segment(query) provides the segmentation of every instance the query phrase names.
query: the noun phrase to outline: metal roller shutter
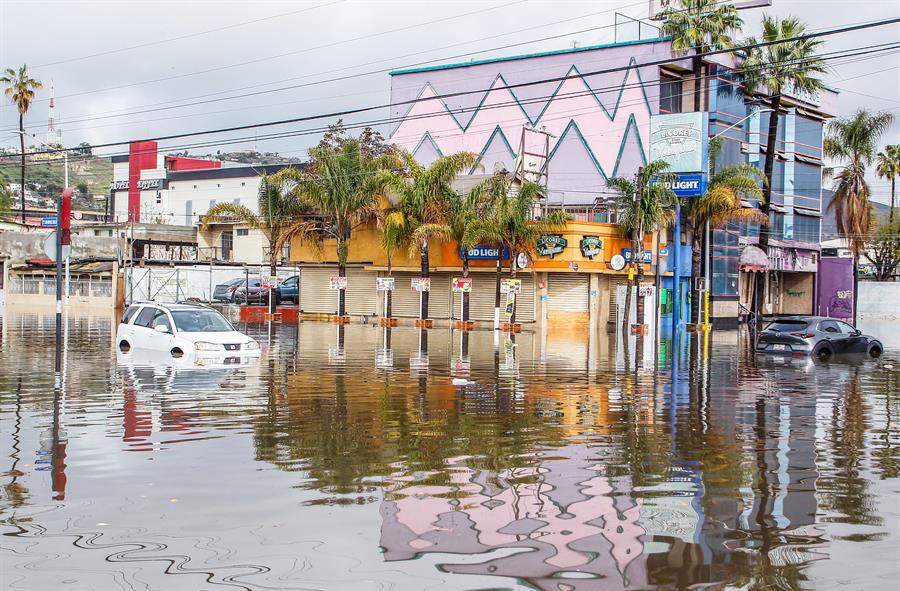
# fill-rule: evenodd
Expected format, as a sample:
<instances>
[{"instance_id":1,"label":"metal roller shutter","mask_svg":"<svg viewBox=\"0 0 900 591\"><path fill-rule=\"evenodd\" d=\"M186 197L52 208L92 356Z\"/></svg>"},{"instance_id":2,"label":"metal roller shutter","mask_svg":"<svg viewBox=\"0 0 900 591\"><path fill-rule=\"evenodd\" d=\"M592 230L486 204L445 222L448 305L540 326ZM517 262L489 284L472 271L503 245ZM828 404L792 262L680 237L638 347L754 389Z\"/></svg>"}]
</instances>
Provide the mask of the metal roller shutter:
<instances>
[{"instance_id":1,"label":"metal roller shutter","mask_svg":"<svg viewBox=\"0 0 900 591\"><path fill-rule=\"evenodd\" d=\"M496 286L496 275L492 273L474 273L470 298L470 319L477 321L493 321L494 313ZM516 310L516 322L534 322L534 284L533 275L519 273L516 278L522 280L522 288L518 296ZM459 301L458 296L454 299L455 315L459 315ZM501 306L505 306L506 298L505 294L501 294ZM509 274L503 273L502 279L509 278Z\"/></svg>"},{"instance_id":2,"label":"metal roller shutter","mask_svg":"<svg viewBox=\"0 0 900 591\"><path fill-rule=\"evenodd\" d=\"M550 273L548 277L548 311L577 312L581 313L588 312L589 294L589 275Z\"/></svg>"},{"instance_id":3,"label":"metal roller shutter","mask_svg":"<svg viewBox=\"0 0 900 591\"><path fill-rule=\"evenodd\" d=\"M411 289L411 279L421 276L417 273L405 272L394 273L395 281L395 290L392 297L392 315L398 317L419 318L419 294ZM429 297L429 317L433 319L441 319L448 318L450 302L450 273L431 273L431 289Z\"/></svg>"},{"instance_id":4,"label":"metal roller shutter","mask_svg":"<svg viewBox=\"0 0 900 591\"><path fill-rule=\"evenodd\" d=\"M451 293L450 278L450 273L431 273L431 289L429 299L429 317L435 319L445 319L450 317Z\"/></svg>"},{"instance_id":5,"label":"metal roller shutter","mask_svg":"<svg viewBox=\"0 0 900 591\"><path fill-rule=\"evenodd\" d=\"M312 313L324 313L333 314L337 313L338 301L337 292L330 289L330 276L337 276L337 268L331 267L303 267L300 272L300 309L305 312Z\"/></svg>"},{"instance_id":6,"label":"metal roller shutter","mask_svg":"<svg viewBox=\"0 0 900 591\"><path fill-rule=\"evenodd\" d=\"M618 286L623 286L627 284L627 280L614 279L610 279L609 295L610 299L609 312L609 323L616 323L618 315Z\"/></svg>"},{"instance_id":7,"label":"metal roller shutter","mask_svg":"<svg viewBox=\"0 0 900 591\"><path fill-rule=\"evenodd\" d=\"M361 269L347 269L348 287L346 291L346 310L348 315L360 315L371 316L376 314L376 298L380 295L376 290L376 281L377 273L373 271L368 271Z\"/></svg>"}]
</instances>

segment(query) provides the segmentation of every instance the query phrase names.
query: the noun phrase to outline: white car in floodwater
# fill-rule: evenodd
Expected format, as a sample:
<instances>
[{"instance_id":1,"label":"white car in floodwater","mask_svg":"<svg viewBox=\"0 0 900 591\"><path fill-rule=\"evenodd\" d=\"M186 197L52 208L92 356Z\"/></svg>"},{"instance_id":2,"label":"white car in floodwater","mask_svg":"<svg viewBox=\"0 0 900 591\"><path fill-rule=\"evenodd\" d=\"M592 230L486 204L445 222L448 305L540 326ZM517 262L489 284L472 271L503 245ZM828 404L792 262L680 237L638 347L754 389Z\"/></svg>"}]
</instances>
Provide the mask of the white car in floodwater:
<instances>
[{"instance_id":1,"label":"white car in floodwater","mask_svg":"<svg viewBox=\"0 0 900 591\"><path fill-rule=\"evenodd\" d=\"M235 329L228 320L217 311L202 305L186 304L164 304L153 302L137 302L126 308L117 331L116 342L119 352L126 354L133 350L147 350L165 352L176 358L186 357L198 365L211 364L241 364L260 356L260 348L258 342Z\"/></svg>"}]
</instances>

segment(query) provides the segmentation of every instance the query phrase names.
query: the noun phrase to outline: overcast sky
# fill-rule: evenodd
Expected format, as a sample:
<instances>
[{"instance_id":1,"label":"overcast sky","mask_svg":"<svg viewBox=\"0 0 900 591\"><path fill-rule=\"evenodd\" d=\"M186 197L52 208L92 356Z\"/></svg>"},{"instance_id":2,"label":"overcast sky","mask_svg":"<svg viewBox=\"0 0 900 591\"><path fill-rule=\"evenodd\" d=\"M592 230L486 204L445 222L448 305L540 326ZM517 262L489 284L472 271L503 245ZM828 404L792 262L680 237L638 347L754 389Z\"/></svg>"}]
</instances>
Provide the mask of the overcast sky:
<instances>
[{"instance_id":1,"label":"overcast sky","mask_svg":"<svg viewBox=\"0 0 900 591\"><path fill-rule=\"evenodd\" d=\"M55 82L57 117L67 147L85 141L95 144L268 121L388 103L390 83L386 70L421 63L455 62L614 41L614 11L641 19L647 17L648 0L545 1L541 0L451 1L393 1L313 0L301 2L149 1L52 2L0 0L0 67L28 64L30 73L46 85L26 119L27 130L45 137L50 80ZM841 116L858 109L889 110L900 120L900 53L894 52L834 67L826 81L840 90ZM813 30L900 16L900 1L773 0L769 13L800 16ZM318 137L312 135L268 140L253 140L219 146L190 148L192 154L251 148L303 156ZM900 40L900 24L827 38L826 52ZM174 149L188 144L321 127L329 119L275 128L165 142ZM17 111L4 103L0 112L0 145L13 145L18 139L8 130L17 128ZM744 10L745 34L754 34L763 9ZM873 187L877 201L888 202L889 188L879 182ZM900 143L899 122L884 139L885 143ZM361 122L386 116L386 108L357 117ZM620 36L635 38L634 27L619 30ZM256 95L228 101L221 98L248 92ZM108 148L104 153L120 153L123 148ZM279 91L273 89L299 85L305 86Z\"/></svg>"}]
</instances>

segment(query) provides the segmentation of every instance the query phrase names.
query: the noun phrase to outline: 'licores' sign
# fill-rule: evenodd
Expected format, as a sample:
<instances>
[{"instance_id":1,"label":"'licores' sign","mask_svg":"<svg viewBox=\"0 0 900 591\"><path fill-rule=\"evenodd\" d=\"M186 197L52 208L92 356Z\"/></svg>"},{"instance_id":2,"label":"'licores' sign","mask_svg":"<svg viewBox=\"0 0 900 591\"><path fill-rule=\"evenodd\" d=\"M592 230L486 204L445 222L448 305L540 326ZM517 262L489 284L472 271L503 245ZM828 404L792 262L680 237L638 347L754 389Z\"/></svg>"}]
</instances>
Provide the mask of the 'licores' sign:
<instances>
[{"instance_id":1,"label":"'licores' sign","mask_svg":"<svg viewBox=\"0 0 900 591\"><path fill-rule=\"evenodd\" d=\"M537 239L536 243L538 254L541 256L550 256L551 258L555 255L563 252L567 246L567 241L561 234L544 234Z\"/></svg>"},{"instance_id":2,"label":"'licores' sign","mask_svg":"<svg viewBox=\"0 0 900 591\"><path fill-rule=\"evenodd\" d=\"M662 160L668 163L669 167L665 172L674 173L698 173L706 170L707 162L708 112L693 112L687 113L652 115L650 123L650 161Z\"/></svg>"},{"instance_id":3,"label":"'licores' sign","mask_svg":"<svg viewBox=\"0 0 900 591\"><path fill-rule=\"evenodd\" d=\"M580 242L580 248L582 255L590 259L598 255L602 252L602 242L599 236L585 235Z\"/></svg>"}]
</instances>

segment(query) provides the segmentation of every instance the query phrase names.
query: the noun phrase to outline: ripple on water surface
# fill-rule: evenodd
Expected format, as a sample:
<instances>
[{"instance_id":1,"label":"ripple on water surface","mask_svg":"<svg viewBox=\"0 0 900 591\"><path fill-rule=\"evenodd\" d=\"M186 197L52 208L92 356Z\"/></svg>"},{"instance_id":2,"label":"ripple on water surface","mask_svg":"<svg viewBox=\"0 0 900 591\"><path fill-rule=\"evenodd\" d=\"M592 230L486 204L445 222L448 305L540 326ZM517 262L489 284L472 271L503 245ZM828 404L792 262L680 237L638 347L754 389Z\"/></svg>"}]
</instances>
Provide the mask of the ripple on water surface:
<instances>
[{"instance_id":1,"label":"ripple on water surface","mask_svg":"<svg viewBox=\"0 0 900 591\"><path fill-rule=\"evenodd\" d=\"M53 379L54 317L15 313L0 319L0 428L2 496L0 500L0 586L11 589L499 589L587 590L706 587L784 589L889 588L896 583L900 553L898 389L900 352L891 349L879 360L756 359L746 354L746 335L721 331L704 341L621 346L614 335L585 336L569 331L499 337L488 331L471 333L317 324L240 326L264 345L261 360L230 367L202 367L147 352L115 353L115 318L89 315L68 319L62 384Z\"/></svg>"}]
</instances>

